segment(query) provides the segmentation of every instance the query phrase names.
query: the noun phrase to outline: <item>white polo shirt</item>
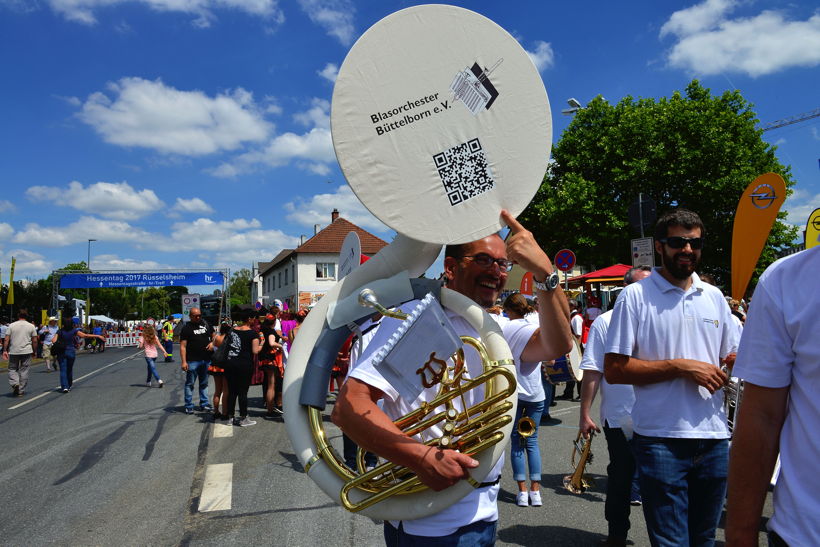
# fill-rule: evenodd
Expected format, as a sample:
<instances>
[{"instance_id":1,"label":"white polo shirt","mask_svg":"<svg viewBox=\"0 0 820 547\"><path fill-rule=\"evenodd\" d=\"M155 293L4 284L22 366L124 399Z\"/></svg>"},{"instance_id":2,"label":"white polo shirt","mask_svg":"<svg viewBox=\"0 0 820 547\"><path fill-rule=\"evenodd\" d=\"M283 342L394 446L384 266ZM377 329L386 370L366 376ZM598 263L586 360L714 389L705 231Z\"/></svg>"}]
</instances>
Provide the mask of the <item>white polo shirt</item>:
<instances>
[{"instance_id":1,"label":"white polo shirt","mask_svg":"<svg viewBox=\"0 0 820 547\"><path fill-rule=\"evenodd\" d=\"M788 409L780 437L781 470L774 492L774 513L768 525L790 545L820 545L820 474L816 473L817 460L820 455L820 438L817 434L820 417L820 325L816 311L820 308L820 246L777 260L764 272L755 290L747 318L733 373L748 382L770 388L789 387Z\"/></svg>"},{"instance_id":2,"label":"white polo shirt","mask_svg":"<svg viewBox=\"0 0 820 547\"><path fill-rule=\"evenodd\" d=\"M546 396L543 386L540 361L532 362L521 362L519 357L520 353L514 353L517 376L517 392L519 400L530 402L536 402L544 400ZM528 341L539 327L538 313L533 313L523 318L511 320L505 317L491 314L492 318L501 326L506 340L512 348L521 345L522 351ZM534 321L530 316L534 316Z\"/></svg>"},{"instance_id":3,"label":"white polo shirt","mask_svg":"<svg viewBox=\"0 0 820 547\"><path fill-rule=\"evenodd\" d=\"M616 301L607 338L606 353L617 353L649 361L681 358L698 360L720 367L720 360L737 348L737 332L729 307L719 289L700 280L697 274L692 274L692 284L686 292L668 282L657 269L654 274L625 288ZM687 378L676 378L671 380L634 387L636 399L632 414L634 431L642 435L673 438L700 438L721 439L729 437L723 401L723 390L710 394L708 390Z\"/></svg>"},{"instance_id":4,"label":"white polo shirt","mask_svg":"<svg viewBox=\"0 0 820 547\"><path fill-rule=\"evenodd\" d=\"M621 428L625 420L629 420L635 400L634 391L632 385L618 384L610 384L603 377L599 385L601 397L600 410L600 421L611 428ZM600 315L591 325L587 344L580 366L581 370L592 370L604 374L604 362L607 334L613 311L611 310Z\"/></svg>"},{"instance_id":5,"label":"white polo shirt","mask_svg":"<svg viewBox=\"0 0 820 547\"><path fill-rule=\"evenodd\" d=\"M451 534L461 527L479 521L494 521L498 519L497 498L500 488L497 484L491 487L474 489L459 501L437 513L421 519L402 521L404 530L410 534L422 536L442 536ZM355 368L351 371L349 376L381 390L384 394L383 410L392 420L408 413L419 405L402 398L394 387L390 385L372 364L373 353L365 353ZM526 330L514 325L506 318L498 319L498 316L491 315L499 324L509 345L515 360L519 361L522 352L531 336L526 336ZM471 378L475 378L483 372L483 365L477 353L471 349L465 349L466 366ZM445 310L456 331L460 335L478 337L478 333L460 316ZM468 407L483 399L483 389L477 389L464 393L464 402ZM503 454L483 480L492 481L502 473L504 462ZM436 396L438 385L423 391L417 401L430 401ZM433 426L430 430L430 435L434 436L443 434L438 426ZM419 301L410 301L401 308L409 311ZM381 332L386 326L384 321L379 330L379 336L391 334ZM462 410L460 400L456 399L454 403L458 410ZM394 527L398 527L398 522L393 522Z\"/></svg>"}]
</instances>

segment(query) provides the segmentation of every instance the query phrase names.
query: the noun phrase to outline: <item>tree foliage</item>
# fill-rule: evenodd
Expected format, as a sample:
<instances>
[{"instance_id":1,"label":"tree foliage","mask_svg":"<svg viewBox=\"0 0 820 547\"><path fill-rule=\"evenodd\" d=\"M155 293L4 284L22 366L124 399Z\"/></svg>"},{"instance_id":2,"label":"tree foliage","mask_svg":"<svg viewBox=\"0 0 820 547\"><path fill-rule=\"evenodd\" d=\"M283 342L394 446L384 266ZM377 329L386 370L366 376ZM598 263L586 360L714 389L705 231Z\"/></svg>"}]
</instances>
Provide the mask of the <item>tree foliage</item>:
<instances>
[{"instance_id":1,"label":"tree foliage","mask_svg":"<svg viewBox=\"0 0 820 547\"><path fill-rule=\"evenodd\" d=\"M713 273L721 284L730 280L732 223L739 198L747 185L759 175L770 171L782 175L788 188L794 185L789 168L780 164L775 155L775 148L763 141L752 106L737 90L714 96L695 79L687 87L684 95L677 91L669 98L636 100L628 96L613 106L599 96L580 110L553 149L553 163L535 197L521 217L545 249L571 248L576 254L580 263L600 268L617 262L631 264L630 239L639 236L628 223L627 210L641 192L655 200L659 216L678 205L698 212L708 231L701 270ZM787 246L796 237L797 229L784 223L785 213L780 213L759 263L759 271L777 258L775 248Z\"/></svg>"},{"instance_id":2,"label":"tree foliage","mask_svg":"<svg viewBox=\"0 0 820 547\"><path fill-rule=\"evenodd\" d=\"M243 268L234 272L231 277L229 285L231 306L249 304L251 299L251 282L252 278L251 271L247 268Z\"/></svg>"}]
</instances>

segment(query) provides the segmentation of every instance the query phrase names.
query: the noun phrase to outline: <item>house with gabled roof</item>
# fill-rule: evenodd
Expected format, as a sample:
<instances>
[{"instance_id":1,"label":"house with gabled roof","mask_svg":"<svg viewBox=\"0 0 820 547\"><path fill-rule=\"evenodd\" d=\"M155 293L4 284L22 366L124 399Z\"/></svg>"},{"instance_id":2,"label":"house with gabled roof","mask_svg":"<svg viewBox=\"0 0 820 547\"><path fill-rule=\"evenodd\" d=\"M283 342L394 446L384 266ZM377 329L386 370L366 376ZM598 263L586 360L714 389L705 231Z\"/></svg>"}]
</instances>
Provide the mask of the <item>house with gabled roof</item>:
<instances>
[{"instance_id":1,"label":"house with gabled roof","mask_svg":"<svg viewBox=\"0 0 820 547\"><path fill-rule=\"evenodd\" d=\"M317 230L314 236L305 240L296 249L283 249L269 262L260 262L252 291L255 300L267 306L273 304L274 300L280 300L289 310L307 308L316 303L337 281L339 255L345 238L351 231L355 231L360 238L362 255L373 256L388 243L340 216L338 210L334 209L331 214L331 223L323 229Z\"/></svg>"}]
</instances>

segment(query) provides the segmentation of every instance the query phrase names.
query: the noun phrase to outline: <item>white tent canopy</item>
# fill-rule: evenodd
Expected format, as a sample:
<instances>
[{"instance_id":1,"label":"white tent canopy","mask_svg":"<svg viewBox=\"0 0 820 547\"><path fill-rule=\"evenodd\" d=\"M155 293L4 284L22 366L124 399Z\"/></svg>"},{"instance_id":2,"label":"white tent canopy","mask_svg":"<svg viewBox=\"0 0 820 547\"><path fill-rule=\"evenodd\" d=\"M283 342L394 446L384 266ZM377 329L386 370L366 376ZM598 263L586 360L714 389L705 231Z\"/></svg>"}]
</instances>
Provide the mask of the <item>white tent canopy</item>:
<instances>
[{"instance_id":1,"label":"white tent canopy","mask_svg":"<svg viewBox=\"0 0 820 547\"><path fill-rule=\"evenodd\" d=\"M115 320L104 315L92 315L88 317L91 320L107 323L116 323L116 320Z\"/></svg>"}]
</instances>

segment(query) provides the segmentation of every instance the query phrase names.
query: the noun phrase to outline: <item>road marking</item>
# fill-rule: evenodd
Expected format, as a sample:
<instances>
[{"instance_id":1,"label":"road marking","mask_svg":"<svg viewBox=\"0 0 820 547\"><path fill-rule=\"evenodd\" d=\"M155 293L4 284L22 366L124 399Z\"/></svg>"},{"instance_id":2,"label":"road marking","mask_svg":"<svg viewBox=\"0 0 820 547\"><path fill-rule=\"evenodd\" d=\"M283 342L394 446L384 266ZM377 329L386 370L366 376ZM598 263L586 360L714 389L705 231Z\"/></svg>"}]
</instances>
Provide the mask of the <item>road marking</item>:
<instances>
[{"instance_id":1,"label":"road marking","mask_svg":"<svg viewBox=\"0 0 820 547\"><path fill-rule=\"evenodd\" d=\"M110 367L132 358L141 352L137 352L116 362L113 362L98 369L90 372L78 378L74 379L73 383L75 384L84 379ZM8 410L13 410L21 407L47 395L57 393L61 386L58 386L54 391L50 390L28 399L18 404L8 408Z\"/></svg>"},{"instance_id":2,"label":"road marking","mask_svg":"<svg viewBox=\"0 0 820 547\"><path fill-rule=\"evenodd\" d=\"M550 415L559 415L566 414L573 410L580 408L580 405L574 405L576 406L567 407L556 410L551 412Z\"/></svg>"},{"instance_id":3,"label":"road marking","mask_svg":"<svg viewBox=\"0 0 820 547\"><path fill-rule=\"evenodd\" d=\"M231 510L232 484L232 463L226 463L222 464L214 464L208 465L206 469L203 487L198 508L198 512L207 512L225 510Z\"/></svg>"},{"instance_id":4,"label":"road marking","mask_svg":"<svg viewBox=\"0 0 820 547\"><path fill-rule=\"evenodd\" d=\"M216 438L228 437L232 437L234 427L229 423L224 424L216 423L215 422L213 432L213 437Z\"/></svg>"}]
</instances>

